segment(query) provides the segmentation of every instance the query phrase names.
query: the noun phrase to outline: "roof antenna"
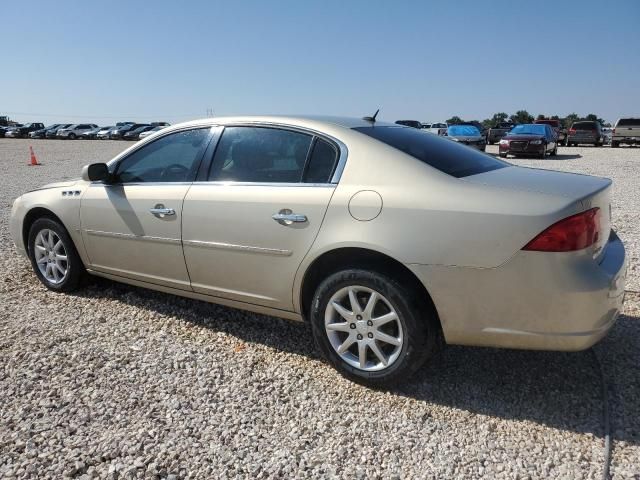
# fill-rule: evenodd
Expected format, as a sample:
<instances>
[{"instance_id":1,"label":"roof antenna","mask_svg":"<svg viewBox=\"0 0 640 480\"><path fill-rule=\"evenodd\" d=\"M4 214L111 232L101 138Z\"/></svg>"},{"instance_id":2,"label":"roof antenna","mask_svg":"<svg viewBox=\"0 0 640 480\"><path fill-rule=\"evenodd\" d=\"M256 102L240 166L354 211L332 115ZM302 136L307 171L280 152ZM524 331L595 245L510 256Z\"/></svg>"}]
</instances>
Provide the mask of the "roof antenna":
<instances>
[{"instance_id":1,"label":"roof antenna","mask_svg":"<svg viewBox=\"0 0 640 480\"><path fill-rule=\"evenodd\" d=\"M374 115L372 116L367 116L363 117L363 120L368 121L374 123L376 122L376 118L378 114L380 109L377 109Z\"/></svg>"}]
</instances>

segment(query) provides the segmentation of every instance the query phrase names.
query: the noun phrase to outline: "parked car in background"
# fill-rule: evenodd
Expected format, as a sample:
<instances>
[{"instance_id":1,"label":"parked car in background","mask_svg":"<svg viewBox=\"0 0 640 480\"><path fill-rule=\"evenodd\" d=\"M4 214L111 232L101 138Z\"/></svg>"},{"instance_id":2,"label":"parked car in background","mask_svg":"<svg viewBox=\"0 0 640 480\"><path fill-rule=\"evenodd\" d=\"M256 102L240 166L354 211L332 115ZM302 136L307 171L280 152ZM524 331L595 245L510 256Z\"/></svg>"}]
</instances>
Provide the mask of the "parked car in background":
<instances>
[{"instance_id":1,"label":"parked car in background","mask_svg":"<svg viewBox=\"0 0 640 480\"><path fill-rule=\"evenodd\" d=\"M93 140L97 138L97 134L99 130L100 131L102 127L98 127L82 132L79 136L79 138L87 140Z\"/></svg>"},{"instance_id":2,"label":"parked car in background","mask_svg":"<svg viewBox=\"0 0 640 480\"><path fill-rule=\"evenodd\" d=\"M147 126L142 126L135 129L130 130L123 135L123 139L126 140L135 140L135 141L139 140L139 135L144 132L152 130L155 127L151 125L145 125Z\"/></svg>"},{"instance_id":3,"label":"parked car in background","mask_svg":"<svg viewBox=\"0 0 640 480\"><path fill-rule=\"evenodd\" d=\"M72 124L60 124L58 126L46 129L45 134L45 138L51 139L52 138L58 138L57 135L58 130L68 128L72 126Z\"/></svg>"},{"instance_id":4,"label":"parked car in background","mask_svg":"<svg viewBox=\"0 0 640 480\"><path fill-rule=\"evenodd\" d=\"M156 132L164 129L168 127L166 126L156 126L152 128L141 133L140 133L138 138L141 140L152 134Z\"/></svg>"},{"instance_id":5,"label":"parked car in background","mask_svg":"<svg viewBox=\"0 0 640 480\"><path fill-rule=\"evenodd\" d=\"M12 125L7 125L0 127L0 138L5 137L7 133L8 132L14 129L22 126L22 124L16 124Z\"/></svg>"},{"instance_id":6,"label":"parked car in background","mask_svg":"<svg viewBox=\"0 0 640 480\"><path fill-rule=\"evenodd\" d=\"M348 378L379 388L407 379L440 350L444 343L540 350L585 350L600 341L614 325L623 307L627 261L624 245L610 226L611 179L516 166L437 136L393 124L346 118L317 118L267 116L205 119L174 126L129 148L108 163L86 165L80 179L55 184L23 194L14 200L9 221L10 234L18 252L29 259L35 276L46 288L59 293L77 290L85 273L205 301L310 323L309 331L326 360ZM33 283L22 275L15 282Z\"/></svg>"},{"instance_id":7,"label":"parked car in background","mask_svg":"<svg viewBox=\"0 0 640 480\"><path fill-rule=\"evenodd\" d=\"M568 131L567 142L567 146L576 146L580 144L591 144L597 147L602 146L604 142L600 123L596 121L579 121L573 123Z\"/></svg>"},{"instance_id":8,"label":"parked car in background","mask_svg":"<svg viewBox=\"0 0 640 480\"><path fill-rule=\"evenodd\" d=\"M507 134L516 124L512 122L499 122L496 126L489 129L487 133L487 142L491 145L497 142Z\"/></svg>"},{"instance_id":9,"label":"parked car in background","mask_svg":"<svg viewBox=\"0 0 640 480\"><path fill-rule=\"evenodd\" d=\"M418 129L422 129L422 123L418 121L414 120L397 120L395 123L399 125L407 126Z\"/></svg>"},{"instance_id":10,"label":"parked car in background","mask_svg":"<svg viewBox=\"0 0 640 480\"><path fill-rule=\"evenodd\" d=\"M113 126L106 126L100 128L97 133L96 136L97 139L109 139L110 131L117 127Z\"/></svg>"},{"instance_id":11,"label":"parked car in background","mask_svg":"<svg viewBox=\"0 0 640 480\"><path fill-rule=\"evenodd\" d=\"M426 131L440 136L445 135L449 124L442 122L436 122L434 123L423 123L422 128Z\"/></svg>"},{"instance_id":12,"label":"parked car in background","mask_svg":"<svg viewBox=\"0 0 640 480\"><path fill-rule=\"evenodd\" d=\"M488 128L484 126L481 122L475 121L466 121L458 125L467 125L476 127L485 140L485 143L487 139L488 129Z\"/></svg>"},{"instance_id":13,"label":"parked car in background","mask_svg":"<svg viewBox=\"0 0 640 480\"><path fill-rule=\"evenodd\" d=\"M473 125L452 125L448 127L446 137L447 138L458 143L472 147L485 152L486 146L486 142L484 137L478 129Z\"/></svg>"},{"instance_id":14,"label":"parked car in background","mask_svg":"<svg viewBox=\"0 0 640 480\"><path fill-rule=\"evenodd\" d=\"M534 124L544 124L548 125L553 129L556 134L557 140L558 145L565 145L567 140L567 131L562 124L560 120L554 119L541 119L534 121Z\"/></svg>"},{"instance_id":15,"label":"parked car in background","mask_svg":"<svg viewBox=\"0 0 640 480\"><path fill-rule=\"evenodd\" d=\"M148 124L136 123L126 123L111 130L109 134L109 138L113 140L123 139L125 134L128 132L144 126L148 126Z\"/></svg>"},{"instance_id":16,"label":"parked car in background","mask_svg":"<svg viewBox=\"0 0 640 480\"><path fill-rule=\"evenodd\" d=\"M170 123L166 122L151 122L150 125L154 127L163 126L161 127L166 127L171 125Z\"/></svg>"},{"instance_id":17,"label":"parked car in background","mask_svg":"<svg viewBox=\"0 0 640 480\"><path fill-rule=\"evenodd\" d=\"M617 121L612 131L611 147L616 148L621 144L634 145L640 144L640 118L626 117L628 118L622 118Z\"/></svg>"},{"instance_id":18,"label":"parked car in background","mask_svg":"<svg viewBox=\"0 0 640 480\"><path fill-rule=\"evenodd\" d=\"M38 139L44 139L46 135L46 131L49 129L53 128L57 128L60 124L55 124L43 128L38 130L33 131L29 133L29 138Z\"/></svg>"},{"instance_id":19,"label":"parked car in background","mask_svg":"<svg viewBox=\"0 0 640 480\"><path fill-rule=\"evenodd\" d=\"M5 135L6 137L19 138L27 138L31 132L44 129L44 124L37 122L32 122L19 126L15 127L9 131Z\"/></svg>"},{"instance_id":20,"label":"parked car in background","mask_svg":"<svg viewBox=\"0 0 640 480\"><path fill-rule=\"evenodd\" d=\"M511 129L499 142L499 156L505 158L510 154L516 156L529 156L534 155L544 159L547 154L556 156L558 147L556 134L550 126L545 124L520 124Z\"/></svg>"},{"instance_id":21,"label":"parked car in background","mask_svg":"<svg viewBox=\"0 0 640 480\"><path fill-rule=\"evenodd\" d=\"M99 127L94 124L74 124L66 128L59 129L56 134L57 138L68 139L72 140L80 137L81 134L88 131Z\"/></svg>"}]
</instances>

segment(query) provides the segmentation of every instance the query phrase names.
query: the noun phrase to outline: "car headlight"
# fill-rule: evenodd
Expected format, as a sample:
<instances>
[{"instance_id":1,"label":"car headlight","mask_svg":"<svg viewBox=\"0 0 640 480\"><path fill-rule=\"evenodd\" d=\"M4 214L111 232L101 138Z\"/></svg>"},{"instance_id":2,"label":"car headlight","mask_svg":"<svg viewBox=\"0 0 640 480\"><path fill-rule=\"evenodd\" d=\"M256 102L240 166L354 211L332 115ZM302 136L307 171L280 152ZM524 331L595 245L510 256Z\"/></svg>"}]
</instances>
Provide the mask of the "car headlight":
<instances>
[{"instance_id":1,"label":"car headlight","mask_svg":"<svg viewBox=\"0 0 640 480\"><path fill-rule=\"evenodd\" d=\"M534 140L530 142L531 144L536 145L542 144L542 140L538 139L539 140Z\"/></svg>"},{"instance_id":2,"label":"car headlight","mask_svg":"<svg viewBox=\"0 0 640 480\"><path fill-rule=\"evenodd\" d=\"M505 139L501 139L499 142L500 145L509 145L509 140Z\"/></svg>"}]
</instances>

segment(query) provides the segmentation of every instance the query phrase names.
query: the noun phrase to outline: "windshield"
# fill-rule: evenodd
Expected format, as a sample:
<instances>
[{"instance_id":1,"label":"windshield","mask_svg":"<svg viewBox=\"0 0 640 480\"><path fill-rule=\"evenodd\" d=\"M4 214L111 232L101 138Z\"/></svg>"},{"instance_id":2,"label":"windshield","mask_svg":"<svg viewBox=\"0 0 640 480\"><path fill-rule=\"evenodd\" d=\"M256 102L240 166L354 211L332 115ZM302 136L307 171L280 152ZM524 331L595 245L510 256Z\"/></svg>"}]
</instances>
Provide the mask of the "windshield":
<instances>
[{"instance_id":1,"label":"windshield","mask_svg":"<svg viewBox=\"0 0 640 480\"><path fill-rule=\"evenodd\" d=\"M513 128L509 133L511 135L527 134L532 135L545 135L546 132L545 125L539 124L525 124L523 125L518 125Z\"/></svg>"},{"instance_id":2,"label":"windshield","mask_svg":"<svg viewBox=\"0 0 640 480\"><path fill-rule=\"evenodd\" d=\"M447 131L449 136L480 136L480 132L475 126L467 125L458 125L454 126L450 126Z\"/></svg>"},{"instance_id":3,"label":"windshield","mask_svg":"<svg viewBox=\"0 0 640 480\"><path fill-rule=\"evenodd\" d=\"M415 129L402 127L373 126L371 127L358 127L354 130L373 138L417 159L446 174L459 178L473 175L505 167L510 165L491 156L435 135L426 134Z\"/></svg>"}]
</instances>

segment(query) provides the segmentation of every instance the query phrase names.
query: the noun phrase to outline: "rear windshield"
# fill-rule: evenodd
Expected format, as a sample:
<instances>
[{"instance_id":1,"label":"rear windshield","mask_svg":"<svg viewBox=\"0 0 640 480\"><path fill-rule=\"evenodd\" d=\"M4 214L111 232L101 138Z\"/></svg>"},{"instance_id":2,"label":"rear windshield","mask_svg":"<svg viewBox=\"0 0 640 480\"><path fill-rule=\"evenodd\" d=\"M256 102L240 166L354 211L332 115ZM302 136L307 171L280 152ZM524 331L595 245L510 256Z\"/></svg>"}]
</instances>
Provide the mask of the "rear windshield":
<instances>
[{"instance_id":1,"label":"rear windshield","mask_svg":"<svg viewBox=\"0 0 640 480\"><path fill-rule=\"evenodd\" d=\"M572 127L573 129L578 130L593 130L597 129L596 123L594 122L581 122L579 123L574 123Z\"/></svg>"},{"instance_id":2,"label":"rear windshield","mask_svg":"<svg viewBox=\"0 0 640 480\"><path fill-rule=\"evenodd\" d=\"M468 147L435 135L431 135L412 128L379 126L353 128L357 131L384 143L405 153L429 165L446 174L459 178L477 174L509 166L511 165L507 163Z\"/></svg>"},{"instance_id":3,"label":"rear windshield","mask_svg":"<svg viewBox=\"0 0 640 480\"><path fill-rule=\"evenodd\" d=\"M621 127L640 127L640 118L629 118L627 119L620 119L617 124L616 126Z\"/></svg>"}]
</instances>

